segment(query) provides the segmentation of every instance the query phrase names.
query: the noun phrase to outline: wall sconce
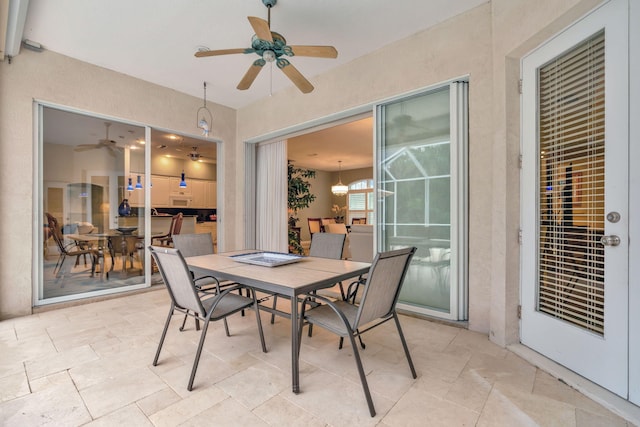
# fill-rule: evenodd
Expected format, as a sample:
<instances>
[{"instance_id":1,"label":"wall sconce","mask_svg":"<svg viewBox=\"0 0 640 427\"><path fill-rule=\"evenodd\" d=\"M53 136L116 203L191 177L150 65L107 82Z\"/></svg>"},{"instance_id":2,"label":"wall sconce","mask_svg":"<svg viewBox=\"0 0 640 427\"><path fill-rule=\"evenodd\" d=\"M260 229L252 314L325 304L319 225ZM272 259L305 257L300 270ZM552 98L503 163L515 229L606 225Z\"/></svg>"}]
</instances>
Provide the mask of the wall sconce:
<instances>
[{"instance_id":1,"label":"wall sconce","mask_svg":"<svg viewBox=\"0 0 640 427\"><path fill-rule=\"evenodd\" d=\"M128 184L126 190L129 191L133 191L134 189L132 183L132 178L128 178Z\"/></svg>"},{"instance_id":2,"label":"wall sconce","mask_svg":"<svg viewBox=\"0 0 640 427\"><path fill-rule=\"evenodd\" d=\"M185 175L184 170L181 174L181 180L179 184L179 187L182 188L187 188L187 184L185 179Z\"/></svg>"},{"instance_id":3,"label":"wall sconce","mask_svg":"<svg viewBox=\"0 0 640 427\"><path fill-rule=\"evenodd\" d=\"M137 181L135 187L136 190L140 190L144 188L143 187L141 183L141 177L139 174L137 177Z\"/></svg>"},{"instance_id":4,"label":"wall sconce","mask_svg":"<svg viewBox=\"0 0 640 427\"><path fill-rule=\"evenodd\" d=\"M212 114L206 105L206 82L204 82L204 99L203 97L204 102L203 107L200 107L197 111L197 127L203 130L203 135L208 138L212 125Z\"/></svg>"},{"instance_id":5,"label":"wall sconce","mask_svg":"<svg viewBox=\"0 0 640 427\"><path fill-rule=\"evenodd\" d=\"M343 196L347 194L348 190L348 186L344 185L341 181L341 161L339 161L339 180L337 184L332 186L331 190L333 194L339 196Z\"/></svg>"}]
</instances>

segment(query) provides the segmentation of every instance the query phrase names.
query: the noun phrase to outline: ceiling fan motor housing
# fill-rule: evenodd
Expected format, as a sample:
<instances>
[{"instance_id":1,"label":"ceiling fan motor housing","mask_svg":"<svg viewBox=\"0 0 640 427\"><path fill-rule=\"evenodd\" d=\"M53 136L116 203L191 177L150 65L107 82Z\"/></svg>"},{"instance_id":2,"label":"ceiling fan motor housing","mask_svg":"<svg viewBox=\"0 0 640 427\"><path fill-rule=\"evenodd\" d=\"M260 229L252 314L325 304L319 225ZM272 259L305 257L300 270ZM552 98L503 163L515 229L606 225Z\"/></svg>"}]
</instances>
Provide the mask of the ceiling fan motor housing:
<instances>
[{"instance_id":1,"label":"ceiling fan motor housing","mask_svg":"<svg viewBox=\"0 0 640 427\"><path fill-rule=\"evenodd\" d=\"M263 4L267 7L269 8L275 6L277 2L277 0L262 0Z\"/></svg>"}]
</instances>

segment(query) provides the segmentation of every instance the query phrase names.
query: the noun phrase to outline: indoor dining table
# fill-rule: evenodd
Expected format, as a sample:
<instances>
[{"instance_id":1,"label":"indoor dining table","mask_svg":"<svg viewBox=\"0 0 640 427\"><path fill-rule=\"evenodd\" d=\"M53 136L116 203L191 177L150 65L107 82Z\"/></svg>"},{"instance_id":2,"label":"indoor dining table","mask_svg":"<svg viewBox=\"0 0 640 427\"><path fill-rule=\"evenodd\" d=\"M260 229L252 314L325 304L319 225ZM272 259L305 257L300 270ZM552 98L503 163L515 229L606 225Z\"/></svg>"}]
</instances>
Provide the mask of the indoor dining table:
<instances>
[{"instance_id":1,"label":"indoor dining table","mask_svg":"<svg viewBox=\"0 0 640 427\"><path fill-rule=\"evenodd\" d=\"M261 251L251 250L238 251L189 257L185 259L188 265L223 280L230 280L252 287L258 291L290 297L291 305L290 311L291 325L291 359L292 389L294 393L299 393L299 370L297 353L298 341L298 296L314 291L332 286L337 283L359 276L368 272L370 267L369 263L313 257L302 257L294 263L272 267L248 264L237 261L234 256Z\"/></svg>"}]
</instances>

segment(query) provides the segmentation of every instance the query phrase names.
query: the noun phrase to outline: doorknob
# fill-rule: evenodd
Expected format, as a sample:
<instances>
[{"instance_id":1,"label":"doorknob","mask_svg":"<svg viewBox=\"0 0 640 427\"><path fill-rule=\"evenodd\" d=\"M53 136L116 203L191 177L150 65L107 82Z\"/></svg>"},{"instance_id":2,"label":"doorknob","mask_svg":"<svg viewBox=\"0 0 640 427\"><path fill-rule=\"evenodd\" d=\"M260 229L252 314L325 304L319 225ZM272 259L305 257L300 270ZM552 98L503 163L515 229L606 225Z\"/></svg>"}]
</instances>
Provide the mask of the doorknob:
<instances>
[{"instance_id":1,"label":"doorknob","mask_svg":"<svg viewBox=\"0 0 640 427\"><path fill-rule=\"evenodd\" d=\"M602 236L600 240L601 243L605 246L617 246L619 245L621 241L619 237L615 235L611 235L607 236Z\"/></svg>"}]
</instances>

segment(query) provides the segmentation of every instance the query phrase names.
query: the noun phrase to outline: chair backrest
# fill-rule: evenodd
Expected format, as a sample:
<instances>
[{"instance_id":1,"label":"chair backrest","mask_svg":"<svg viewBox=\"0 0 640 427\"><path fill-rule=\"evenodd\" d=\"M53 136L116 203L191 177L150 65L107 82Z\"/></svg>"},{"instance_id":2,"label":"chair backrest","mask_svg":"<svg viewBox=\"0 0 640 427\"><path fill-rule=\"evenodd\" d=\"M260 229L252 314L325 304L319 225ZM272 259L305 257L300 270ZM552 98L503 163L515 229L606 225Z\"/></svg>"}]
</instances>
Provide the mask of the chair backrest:
<instances>
[{"instance_id":1,"label":"chair backrest","mask_svg":"<svg viewBox=\"0 0 640 427\"><path fill-rule=\"evenodd\" d=\"M191 310L205 317L206 313L199 297L187 265L182 255L178 249L165 247L153 246L148 247L157 265L162 278L167 288L173 303L178 307L184 309Z\"/></svg>"},{"instance_id":2,"label":"chair backrest","mask_svg":"<svg viewBox=\"0 0 640 427\"><path fill-rule=\"evenodd\" d=\"M61 253L67 254L67 252L64 243L64 238L60 227L56 218L48 213L44 213L47 217L49 229Z\"/></svg>"},{"instance_id":3,"label":"chair backrest","mask_svg":"<svg viewBox=\"0 0 640 427\"><path fill-rule=\"evenodd\" d=\"M311 243L309 251L309 256L319 257L323 258L340 259L342 258L343 251L346 234L322 233L314 233L311 238Z\"/></svg>"},{"instance_id":4,"label":"chair backrest","mask_svg":"<svg viewBox=\"0 0 640 427\"><path fill-rule=\"evenodd\" d=\"M352 229L348 236L349 245L349 249L352 261L367 262L371 263L374 257L373 234L373 226L366 226L360 225L356 227L369 227L367 231L353 229L357 225L352 225Z\"/></svg>"},{"instance_id":5,"label":"chair backrest","mask_svg":"<svg viewBox=\"0 0 640 427\"><path fill-rule=\"evenodd\" d=\"M351 224L367 224L366 217L364 218L352 218L352 220Z\"/></svg>"},{"instance_id":6,"label":"chair backrest","mask_svg":"<svg viewBox=\"0 0 640 427\"><path fill-rule=\"evenodd\" d=\"M198 233L196 234L181 234L173 236L173 240L174 248L179 249L183 257L197 256L201 255L214 254L214 247L211 233Z\"/></svg>"},{"instance_id":7,"label":"chair backrest","mask_svg":"<svg viewBox=\"0 0 640 427\"><path fill-rule=\"evenodd\" d=\"M326 226L328 224L335 224L336 222L335 218L321 218L321 220L322 226Z\"/></svg>"},{"instance_id":8,"label":"chair backrest","mask_svg":"<svg viewBox=\"0 0 640 427\"><path fill-rule=\"evenodd\" d=\"M325 225L325 232L332 233L336 233L347 234L347 229L345 224L341 223L329 223Z\"/></svg>"},{"instance_id":9,"label":"chair backrest","mask_svg":"<svg viewBox=\"0 0 640 427\"><path fill-rule=\"evenodd\" d=\"M314 233L318 233L322 231L322 227L321 218L307 218L310 235L313 235Z\"/></svg>"},{"instance_id":10,"label":"chair backrest","mask_svg":"<svg viewBox=\"0 0 640 427\"><path fill-rule=\"evenodd\" d=\"M377 254L370 268L360 304L353 327L355 329L376 319L387 317L394 309L411 260L417 248L411 247Z\"/></svg>"},{"instance_id":11,"label":"chair backrest","mask_svg":"<svg viewBox=\"0 0 640 427\"><path fill-rule=\"evenodd\" d=\"M172 221L172 225L173 227L170 231L171 236L180 234L183 220L183 214L184 213L180 212L173 217Z\"/></svg>"}]
</instances>

